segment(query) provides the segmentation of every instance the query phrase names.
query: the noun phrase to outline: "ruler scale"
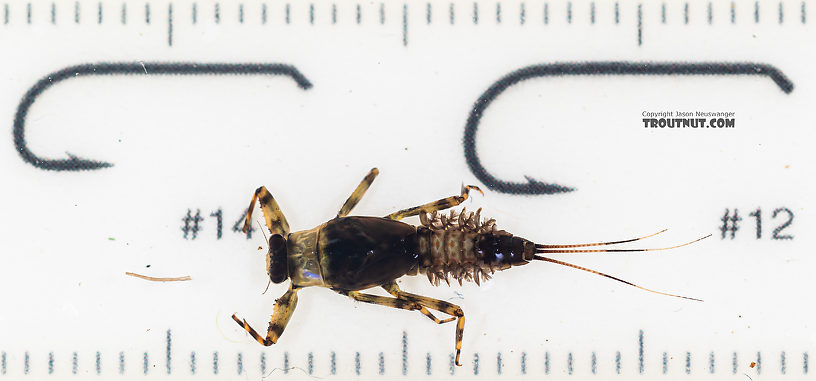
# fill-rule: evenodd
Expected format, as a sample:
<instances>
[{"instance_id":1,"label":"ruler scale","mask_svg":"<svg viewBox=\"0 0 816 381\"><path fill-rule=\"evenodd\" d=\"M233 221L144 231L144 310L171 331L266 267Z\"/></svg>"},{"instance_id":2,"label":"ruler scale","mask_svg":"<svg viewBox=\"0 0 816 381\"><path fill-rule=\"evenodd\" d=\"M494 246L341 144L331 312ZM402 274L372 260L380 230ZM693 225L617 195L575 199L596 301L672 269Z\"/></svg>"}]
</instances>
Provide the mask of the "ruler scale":
<instances>
[{"instance_id":1,"label":"ruler scale","mask_svg":"<svg viewBox=\"0 0 816 381\"><path fill-rule=\"evenodd\" d=\"M760 24L760 8L758 0L751 6L747 3L729 2L727 21L714 18L713 2L706 2L705 7L705 22L710 25L716 21L737 24L738 8L741 15L743 9L750 12L753 7L753 23ZM97 3L95 17L87 20L82 17L83 10L78 0L73 7L73 24L92 23L103 24L106 4L112 9L116 3ZM565 16L567 24L587 23L593 26L596 22L596 1L589 2L589 10L585 18L573 17L573 2L569 0L566 4ZM337 3L322 4L308 3L308 24L315 25L315 13L325 10L317 8L324 4L329 9L331 24L337 24ZM173 46L174 5L178 7L186 4L166 3L165 24L167 36L166 42L168 46ZM398 9L401 4L402 43L407 46L408 38L409 3L387 5ZM637 45L642 45L644 21L643 3L636 3L636 13ZM34 17L35 10L31 2L18 2L25 5L25 23L31 25L42 21L43 17ZM805 1L801 1L797 10L791 12L799 14L788 23L798 21L802 24L807 24L807 6ZM151 23L151 17L155 18L150 2L144 2L143 19L144 26L152 26L157 23ZM527 2L523 1L518 4L517 15L518 25L524 25L527 19ZM291 16L293 4L286 2L283 8L285 25L296 24L301 20L293 20ZM675 15L667 13L666 2L661 2L658 23L666 25L668 19ZM197 2L190 4L189 22L194 25L198 23L199 6ZM211 21L216 24L221 24L221 2L214 2ZM237 24L245 24L245 3L234 4L237 10ZM785 24L785 13L784 2L778 2L776 15L778 24ZM267 3L260 3L260 24L267 24L269 7ZM386 3L378 3L378 24L386 24ZM473 25L479 25L479 2L472 2L471 7ZM495 25L502 25L502 3L495 3ZM50 5L50 24L57 25L57 4L53 1ZM122 26L128 24L127 3L121 3L120 18ZM11 9L8 2L3 6L4 22L7 26L12 20ZM426 24L431 25L433 9L432 2L427 2L425 9ZM690 2L683 2L683 24L689 24ZM549 24L549 2L543 2L543 24ZM614 2L614 24L620 24L620 2ZM451 2L448 12L451 26L455 24L456 7ZM357 25L363 23L362 8L357 3L355 17Z\"/></svg>"},{"instance_id":2,"label":"ruler scale","mask_svg":"<svg viewBox=\"0 0 816 381\"><path fill-rule=\"evenodd\" d=\"M198 378L227 379L294 378L380 379L384 377L593 379L610 377L807 379L816 311L808 304L812 258L812 126L814 32L808 18L811 1L623 1L567 0L372 2L344 1L44 1L0 1L0 47L4 52L0 117L9 129L0 157L5 178L0 205L4 213L0 283L7 313L0 320L0 378ZM229 318L234 312L262 330L286 285L267 285L262 217L256 212L250 234L240 232L247 201L258 185L269 188L295 231L309 229L332 218L362 177L373 166L382 172L352 214L379 216L451 195L470 183L486 191L461 205L496 220L499 228L545 245L623 240L668 228L669 232L620 248L658 248L713 235L688 247L648 253L556 254L552 258L597 270L648 288L705 300L701 303L652 294L574 270L538 262L496 273L488 283L433 287L422 277L401 277L400 289L462 306L466 317L461 368L453 363L454 326L434 324L416 313L360 303L325 289L304 288L296 311L277 345L263 348ZM126 271L157 278L190 275L190 282L152 282L123 275Z\"/></svg>"},{"instance_id":3,"label":"ruler scale","mask_svg":"<svg viewBox=\"0 0 816 381\"><path fill-rule=\"evenodd\" d=\"M405 375L419 373L416 369L409 368L408 361L407 333L405 333L402 350L405 355L397 372L397 366L387 368L383 352L378 353L376 365L364 366L359 351L353 354L354 374L361 375L400 373ZM555 373L571 375L579 371L594 375L599 373L599 354L594 351L588 354L567 352L565 363L551 370ZM495 370L486 368L480 360L480 353L473 353L471 372L474 377L486 372L501 376L505 370L509 373L517 370L522 375L527 373L527 352L521 352L517 365L505 362L502 351L495 354ZM717 366L716 353L708 352L707 361L696 368L692 359L696 357L692 352L684 352L679 360L683 372L688 375L700 373L717 374L721 372ZM614 356L615 373L626 375L658 373L645 367L643 339L644 334L641 330L637 338L637 357L629 360L636 365L627 372L621 371L621 352L617 351ZM304 370L290 364L291 355L288 351L283 354L278 370L286 374L294 370L304 371L309 375L315 374L314 363L316 354L312 352L306 354L307 366ZM174 369L170 333L168 329L164 365L167 375L185 371ZM149 352L144 352L142 359L142 367L144 375L149 375L156 371ZM234 370L236 375L242 375L245 371L244 353L239 352L235 354ZM788 374L786 351L781 351L778 356L779 376ZM221 374L219 366L222 362L220 353L215 350L212 354L212 376ZM197 374L197 351L192 351L189 356L188 363L189 375ZM429 352L425 357L425 363L417 363L423 367L425 375L433 375L432 367L433 357ZM267 374L266 353L259 353L257 365L260 374ZM77 374L80 367L79 355L74 351L71 356L71 374ZM756 352L752 367L760 375L762 368L762 352ZM801 366L799 375L806 375L808 371L808 352L803 352L801 358ZM738 353L733 352L731 373L746 372L738 364ZM667 353L662 352L662 374L669 374L670 360ZM95 375L103 374L101 363L102 353L95 352ZM537 365L543 365L545 373L550 374L550 353L546 352L542 362ZM54 374L55 355L52 351L48 355L48 374ZM118 373L123 374L126 367L125 355L119 352ZM24 358L23 371L26 375L30 372L30 355L26 352ZM450 361L451 375L462 371ZM5 374L8 369L3 365L0 373ZM578 362L577 357L586 360L586 356L590 360ZM5 351L1 358L5 360Z\"/></svg>"}]
</instances>

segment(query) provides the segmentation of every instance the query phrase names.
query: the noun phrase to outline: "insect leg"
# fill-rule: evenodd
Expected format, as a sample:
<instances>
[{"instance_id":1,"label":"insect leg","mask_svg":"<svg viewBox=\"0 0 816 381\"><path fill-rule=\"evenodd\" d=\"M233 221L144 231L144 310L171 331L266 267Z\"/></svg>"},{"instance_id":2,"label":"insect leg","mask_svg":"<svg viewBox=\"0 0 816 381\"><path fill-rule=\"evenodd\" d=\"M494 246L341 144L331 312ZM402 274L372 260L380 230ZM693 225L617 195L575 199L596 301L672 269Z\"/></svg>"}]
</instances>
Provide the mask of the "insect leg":
<instances>
[{"instance_id":1,"label":"insect leg","mask_svg":"<svg viewBox=\"0 0 816 381\"><path fill-rule=\"evenodd\" d=\"M233 320L249 333L256 341L265 346L269 346L276 343L283 332L293 313L297 303L297 290L291 287L286 293L276 301L273 314L269 324L266 337L262 338L245 320L238 318L234 313L232 316Z\"/></svg>"},{"instance_id":2,"label":"insect leg","mask_svg":"<svg viewBox=\"0 0 816 381\"><path fill-rule=\"evenodd\" d=\"M376 304L389 307L410 310L418 310L422 307L417 303L409 300L361 293L356 291L334 290L343 295L345 295L355 300L367 303Z\"/></svg>"},{"instance_id":3,"label":"insect leg","mask_svg":"<svg viewBox=\"0 0 816 381\"><path fill-rule=\"evenodd\" d=\"M372 168L370 171L353 192L341 208L336 217L343 217L347 216L360 200L363 196L374 180L379 173L378 168Z\"/></svg>"},{"instance_id":4,"label":"insect leg","mask_svg":"<svg viewBox=\"0 0 816 381\"><path fill-rule=\"evenodd\" d=\"M468 197L470 190L475 190L483 194L483 192L478 187L471 185L463 186L461 195L449 197L432 202L423 205L405 209L390 214L384 217L389 219L398 220L408 217L431 212L447 209L458 205L465 201Z\"/></svg>"},{"instance_id":5,"label":"insect leg","mask_svg":"<svg viewBox=\"0 0 816 381\"><path fill-rule=\"evenodd\" d=\"M444 301L405 292L400 290L396 284L391 284L382 286L390 293L401 300L406 300L415 302L422 306L445 313L452 316L457 319L456 336L456 345L455 343L456 353L455 362L457 366L461 366L459 361L461 350L465 318L462 309L458 306ZM440 324L446 322L451 320L442 320Z\"/></svg>"},{"instance_id":6,"label":"insect leg","mask_svg":"<svg viewBox=\"0 0 816 381\"><path fill-rule=\"evenodd\" d=\"M433 321L438 324L442 324L456 320L455 316L447 319L441 320L432 314L428 309L423 306L419 310L420 312L428 317ZM403 293L394 282L387 284L382 286L385 290L395 297L400 298L400 293Z\"/></svg>"},{"instance_id":7,"label":"insect leg","mask_svg":"<svg viewBox=\"0 0 816 381\"><path fill-rule=\"evenodd\" d=\"M255 205L256 199L260 201L261 206L265 219L267 227L272 234L279 234L283 236L287 235L289 231L289 225L286 219L275 200L265 187L261 186L254 193L246 215L243 231L247 232L250 227L251 221L251 216Z\"/></svg>"}]
</instances>

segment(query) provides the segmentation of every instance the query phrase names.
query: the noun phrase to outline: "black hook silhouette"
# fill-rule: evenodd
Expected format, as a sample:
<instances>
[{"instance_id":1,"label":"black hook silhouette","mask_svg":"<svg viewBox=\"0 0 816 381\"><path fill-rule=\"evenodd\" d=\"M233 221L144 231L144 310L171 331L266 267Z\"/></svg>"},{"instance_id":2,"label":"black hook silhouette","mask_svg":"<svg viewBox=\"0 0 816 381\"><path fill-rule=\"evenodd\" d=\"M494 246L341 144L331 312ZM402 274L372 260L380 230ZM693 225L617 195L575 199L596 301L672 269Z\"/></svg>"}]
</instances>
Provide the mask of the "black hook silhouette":
<instances>
[{"instance_id":1,"label":"black hook silhouette","mask_svg":"<svg viewBox=\"0 0 816 381\"><path fill-rule=\"evenodd\" d=\"M502 193L535 195L561 193L574 191L574 188L555 184L542 183L526 175L527 183L508 182L491 175L483 166L476 152L476 132L484 112L491 103L503 92L512 86L529 79L541 77L587 75L753 75L768 76L786 93L793 91L793 83L779 70L771 65L755 63L677 63L596 62L574 62L537 65L525 67L510 73L494 83L478 98L468 117L463 140L465 159L472 173L489 188Z\"/></svg>"},{"instance_id":2,"label":"black hook silhouette","mask_svg":"<svg viewBox=\"0 0 816 381\"><path fill-rule=\"evenodd\" d=\"M112 163L81 158L67 152L69 159L46 159L38 157L28 149L25 139L25 123L28 111L39 95L49 88L67 79L86 76L105 75L146 75L150 74L169 75L283 75L291 77L301 89L306 90L313 86L294 66L282 64L239 64L217 63L173 63L151 62L134 62L130 63L107 63L83 64L64 68L49 74L40 80L27 91L17 109L14 122L13 135L15 145L20 155L24 161L44 170L65 171L95 170L112 166Z\"/></svg>"}]
</instances>

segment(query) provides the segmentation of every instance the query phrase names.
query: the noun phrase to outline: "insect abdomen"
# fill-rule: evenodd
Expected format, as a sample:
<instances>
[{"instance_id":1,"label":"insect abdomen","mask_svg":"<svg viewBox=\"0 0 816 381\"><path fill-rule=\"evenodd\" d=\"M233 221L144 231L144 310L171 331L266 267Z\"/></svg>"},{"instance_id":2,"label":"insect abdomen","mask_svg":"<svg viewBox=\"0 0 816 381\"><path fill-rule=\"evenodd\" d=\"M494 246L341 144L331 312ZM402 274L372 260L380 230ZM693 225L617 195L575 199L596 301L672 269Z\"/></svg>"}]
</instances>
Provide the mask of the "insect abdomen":
<instances>
[{"instance_id":1,"label":"insect abdomen","mask_svg":"<svg viewBox=\"0 0 816 381\"><path fill-rule=\"evenodd\" d=\"M417 228L418 248L420 255L420 272L425 273L433 284L438 285L442 279L449 283L449 278L455 279L461 284L463 280L471 280L479 284L481 280L489 279L493 272L528 263L533 257L535 250L534 243L501 230L496 230L494 221L479 222L479 213L466 215L463 211L460 215L452 212L450 216L438 216L434 213L429 215L421 215L422 226Z\"/></svg>"},{"instance_id":2,"label":"insect abdomen","mask_svg":"<svg viewBox=\"0 0 816 381\"><path fill-rule=\"evenodd\" d=\"M534 243L520 237L514 236L503 231L479 235L476 245L476 252L482 255L482 261L491 265L497 270L503 270L513 266L522 265L533 259L535 248Z\"/></svg>"}]
</instances>

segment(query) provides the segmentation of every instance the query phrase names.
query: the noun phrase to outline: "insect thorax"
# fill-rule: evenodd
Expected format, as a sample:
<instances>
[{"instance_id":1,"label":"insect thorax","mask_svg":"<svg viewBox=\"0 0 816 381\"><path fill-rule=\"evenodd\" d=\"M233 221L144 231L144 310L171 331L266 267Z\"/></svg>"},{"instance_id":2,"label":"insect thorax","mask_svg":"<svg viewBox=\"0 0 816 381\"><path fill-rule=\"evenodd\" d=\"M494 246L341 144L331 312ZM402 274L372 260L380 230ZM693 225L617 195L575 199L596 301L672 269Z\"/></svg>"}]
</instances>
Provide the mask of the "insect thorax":
<instances>
[{"instance_id":1,"label":"insect thorax","mask_svg":"<svg viewBox=\"0 0 816 381\"><path fill-rule=\"evenodd\" d=\"M418 243L420 258L420 272L425 273L431 283L438 286L441 280L449 283L450 277L462 284L462 281L474 281L478 284L483 280L488 280L493 272L506 269L514 265L521 265L532 259L535 244L520 237L516 237L502 230L497 230L494 219L480 221L480 210L475 213L466 213L463 209L461 213L452 212L448 215L439 215L435 212L420 215L421 226L417 227Z\"/></svg>"},{"instance_id":2,"label":"insect thorax","mask_svg":"<svg viewBox=\"0 0 816 381\"><path fill-rule=\"evenodd\" d=\"M292 281L293 286L297 287L320 286L325 285L320 269L320 265L317 252L317 246L318 234L323 225L310 229L289 234L287 241L289 275Z\"/></svg>"}]
</instances>

